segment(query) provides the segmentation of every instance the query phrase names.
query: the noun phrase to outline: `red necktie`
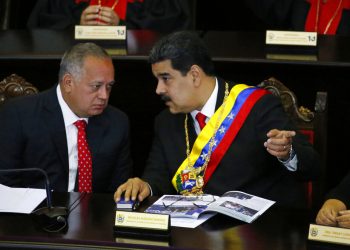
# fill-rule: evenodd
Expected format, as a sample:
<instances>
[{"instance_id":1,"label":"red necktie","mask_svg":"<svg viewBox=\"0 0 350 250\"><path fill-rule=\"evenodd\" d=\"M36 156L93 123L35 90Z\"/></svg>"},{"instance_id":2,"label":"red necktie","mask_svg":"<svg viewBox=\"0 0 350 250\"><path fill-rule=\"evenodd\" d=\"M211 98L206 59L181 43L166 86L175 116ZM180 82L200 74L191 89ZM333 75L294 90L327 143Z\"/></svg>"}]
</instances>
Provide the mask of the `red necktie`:
<instances>
[{"instance_id":1,"label":"red necktie","mask_svg":"<svg viewBox=\"0 0 350 250\"><path fill-rule=\"evenodd\" d=\"M201 130L203 129L206 124L206 121L205 121L207 117L203 114L200 112L198 112L196 116L197 117L195 117L199 124Z\"/></svg>"},{"instance_id":2,"label":"red necktie","mask_svg":"<svg viewBox=\"0 0 350 250\"><path fill-rule=\"evenodd\" d=\"M86 129L86 124L85 120L79 120L74 123L74 124L78 129L77 143L78 153L78 176L79 192L84 192L91 193L92 191L92 162L91 155L86 138L86 134L85 127Z\"/></svg>"}]
</instances>

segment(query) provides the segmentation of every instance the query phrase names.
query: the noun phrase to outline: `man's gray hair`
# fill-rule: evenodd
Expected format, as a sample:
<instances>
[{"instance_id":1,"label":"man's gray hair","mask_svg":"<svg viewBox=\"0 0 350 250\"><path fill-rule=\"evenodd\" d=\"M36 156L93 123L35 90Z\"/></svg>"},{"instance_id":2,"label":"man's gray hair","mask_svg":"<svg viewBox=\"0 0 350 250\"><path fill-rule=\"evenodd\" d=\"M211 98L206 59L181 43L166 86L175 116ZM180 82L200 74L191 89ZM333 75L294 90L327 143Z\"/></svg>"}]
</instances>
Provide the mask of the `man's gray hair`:
<instances>
[{"instance_id":1,"label":"man's gray hair","mask_svg":"<svg viewBox=\"0 0 350 250\"><path fill-rule=\"evenodd\" d=\"M69 73L75 77L80 78L82 74L83 66L86 57L90 56L103 59L107 58L111 59L107 52L101 47L93 43L80 43L75 45L65 52L61 60L59 74L59 83L65 74Z\"/></svg>"}]
</instances>

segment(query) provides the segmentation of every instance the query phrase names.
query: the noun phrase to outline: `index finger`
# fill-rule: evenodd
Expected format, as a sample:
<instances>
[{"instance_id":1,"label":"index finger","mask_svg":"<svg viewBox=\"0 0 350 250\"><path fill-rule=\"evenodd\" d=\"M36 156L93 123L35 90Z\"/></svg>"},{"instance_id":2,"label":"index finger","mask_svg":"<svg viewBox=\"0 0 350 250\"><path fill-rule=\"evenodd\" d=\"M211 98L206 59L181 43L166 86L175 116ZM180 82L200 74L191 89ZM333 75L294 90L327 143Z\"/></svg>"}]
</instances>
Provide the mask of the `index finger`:
<instances>
[{"instance_id":1,"label":"index finger","mask_svg":"<svg viewBox=\"0 0 350 250\"><path fill-rule=\"evenodd\" d=\"M297 134L296 133L295 131L289 131L285 130L284 132L283 130L283 135L288 138L293 137Z\"/></svg>"},{"instance_id":2,"label":"index finger","mask_svg":"<svg viewBox=\"0 0 350 250\"><path fill-rule=\"evenodd\" d=\"M278 135L279 131L280 130L275 129L271 129L267 134L268 137L273 137L277 135Z\"/></svg>"},{"instance_id":3,"label":"index finger","mask_svg":"<svg viewBox=\"0 0 350 250\"><path fill-rule=\"evenodd\" d=\"M114 194L114 199L116 202L120 201L121 196L122 194L126 189L125 184L124 184L120 186L119 186Z\"/></svg>"},{"instance_id":4,"label":"index finger","mask_svg":"<svg viewBox=\"0 0 350 250\"><path fill-rule=\"evenodd\" d=\"M100 8L98 5L94 5L87 7L83 12L86 14L97 14L99 12Z\"/></svg>"},{"instance_id":5,"label":"index finger","mask_svg":"<svg viewBox=\"0 0 350 250\"><path fill-rule=\"evenodd\" d=\"M350 214L350 210L341 210L343 211L339 211L339 215L349 215Z\"/></svg>"}]
</instances>

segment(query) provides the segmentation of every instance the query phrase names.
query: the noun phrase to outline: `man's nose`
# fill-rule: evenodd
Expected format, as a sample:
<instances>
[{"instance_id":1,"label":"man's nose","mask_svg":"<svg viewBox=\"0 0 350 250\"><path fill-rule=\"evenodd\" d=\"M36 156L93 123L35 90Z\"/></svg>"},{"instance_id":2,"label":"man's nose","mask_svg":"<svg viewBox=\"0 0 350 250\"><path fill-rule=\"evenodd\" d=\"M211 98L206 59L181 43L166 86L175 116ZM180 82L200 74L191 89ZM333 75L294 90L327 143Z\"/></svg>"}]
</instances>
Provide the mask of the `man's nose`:
<instances>
[{"instance_id":1,"label":"man's nose","mask_svg":"<svg viewBox=\"0 0 350 250\"><path fill-rule=\"evenodd\" d=\"M158 81L156 89L156 94L160 95L165 92L164 84L160 81Z\"/></svg>"},{"instance_id":2,"label":"man's nose","mask_svg":"<svg viewBox=\"0 0 350 250\"><path fill-rule=\"evenodd\" d=\"M110 92L109 88L107 87L109 86L103 86L105 87L101 87L99 90L98 95L99 93L98 97L102 99L108 99Z\"/></svg>"}]
</instances>

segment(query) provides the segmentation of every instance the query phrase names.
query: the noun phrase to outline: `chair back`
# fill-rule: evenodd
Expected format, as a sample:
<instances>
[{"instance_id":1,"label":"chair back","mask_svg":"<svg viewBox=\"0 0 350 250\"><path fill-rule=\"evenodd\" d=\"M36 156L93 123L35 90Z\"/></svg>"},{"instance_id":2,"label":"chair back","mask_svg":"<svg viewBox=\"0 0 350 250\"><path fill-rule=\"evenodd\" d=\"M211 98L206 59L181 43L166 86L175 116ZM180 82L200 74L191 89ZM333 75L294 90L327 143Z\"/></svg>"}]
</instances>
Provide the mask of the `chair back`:
<instances>
[{"instance_id":1,"label":"chair back","mask_svg":"<svg viewBox=\"0 0 350 250\"><path fill-rule=\"evenodd\" d=\"M325 175L327 163L327 92L317 92L316 94L315 105L313 111L307 108L299 105L296 95L280 81L273 77L261 82L258 86L268 90L273 94L280 97L284 109L293 122L295 123L299 131L307 136L310 142L321 157L321 177L316 181L306 183L308 207L316 208L320 206L324 195L325 187Z\"/></svg>"},{"instance_id":2,"label":"chair back","mask_svg":"<svg viewBox=\"0 0 350 250\"><path fill-rule=\"evenodd\" d=\"M4 103L7 100L15 97L28 95L35 94L39 92L37 88L32 84L28 82L22 77L15 74L13 74L3 79L0 83L0 105Z\"/></svg>"}]
</instances>

